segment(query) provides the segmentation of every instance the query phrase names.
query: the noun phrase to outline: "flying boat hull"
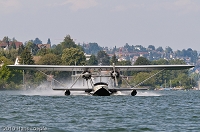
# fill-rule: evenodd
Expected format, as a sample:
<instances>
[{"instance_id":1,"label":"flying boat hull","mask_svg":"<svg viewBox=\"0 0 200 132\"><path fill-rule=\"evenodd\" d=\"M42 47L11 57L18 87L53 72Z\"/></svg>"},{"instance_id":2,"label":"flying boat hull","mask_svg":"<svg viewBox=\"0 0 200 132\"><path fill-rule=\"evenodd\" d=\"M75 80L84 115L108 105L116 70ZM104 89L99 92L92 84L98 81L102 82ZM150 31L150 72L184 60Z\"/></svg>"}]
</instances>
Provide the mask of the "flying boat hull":
<instances>
[{"instance_id":1,"label":"flying boat hull","mask_svg":"<svg viewBox=\"0 0 200 132\"><path fill-rule=\"evenodd\" d=\"M111 94L111 93L108 88L108 84L106 83L101 82L94 84L93 91L91 93L92 95L97 96L110 96Z\"/></svg>"}]
</instances>

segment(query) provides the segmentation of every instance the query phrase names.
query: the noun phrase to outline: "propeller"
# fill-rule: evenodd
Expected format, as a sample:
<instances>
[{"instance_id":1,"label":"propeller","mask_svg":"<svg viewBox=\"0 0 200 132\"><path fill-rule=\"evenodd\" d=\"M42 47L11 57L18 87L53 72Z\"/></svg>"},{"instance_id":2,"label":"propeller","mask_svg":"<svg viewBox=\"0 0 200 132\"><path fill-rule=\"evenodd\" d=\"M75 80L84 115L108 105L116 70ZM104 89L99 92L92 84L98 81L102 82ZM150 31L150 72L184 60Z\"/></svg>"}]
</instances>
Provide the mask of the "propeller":
<instances>
[{"instance_id":1,"label":"propeller","mask_svg":"<svg viewBox=\"0 0 200 132\"><path fill-rule=\"evenodd\" d=\"M113 74L116 86L118 86L117 74L115 70L115 64L113 62L113 71L115 71L111 74Z\"/></svg>"},{"instance_id":2,"label":"propeller","mask_svg":"<svg viewBox=\"0 0 200 132\"><path fill-rule=\"evenodd\" d=\"M91 73L88 71L86 71L82 73L82 77L87 80L90 79L91 79Z\"/></svg>"}]
</instances>

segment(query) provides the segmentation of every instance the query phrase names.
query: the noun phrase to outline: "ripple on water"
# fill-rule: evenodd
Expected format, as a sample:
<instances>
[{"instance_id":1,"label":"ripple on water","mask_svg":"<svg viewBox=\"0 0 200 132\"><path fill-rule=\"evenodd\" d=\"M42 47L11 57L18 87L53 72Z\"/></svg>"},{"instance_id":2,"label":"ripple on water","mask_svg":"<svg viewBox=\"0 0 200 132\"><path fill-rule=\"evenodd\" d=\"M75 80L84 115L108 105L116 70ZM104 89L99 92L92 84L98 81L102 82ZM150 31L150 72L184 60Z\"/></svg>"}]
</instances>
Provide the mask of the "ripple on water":
<instances>
[{"instance_id":1,"label":"ripple on water","mask_svg":"<svg viewBox=\"0 0 200 132\"><path fill-rule=\"evenodd\" d=\"M23 92L18 92L16 93L7 91L0 93L0 100L1 109L0 126L21 126L27 127L31 126L40 127L44 126L48 128L48 131L56 131L60 132L68 130L69 131L145 131L196 131L200 130L200 111L199 113L200 105L200 91L189 91L185 92L181 91L149 91L146 93L139 93L145 96L113 96L105 97L77 95L69 96L68 97L55 95L50 96L38 95L28 95L20 94Z\"/></svg>"}]
</instances>

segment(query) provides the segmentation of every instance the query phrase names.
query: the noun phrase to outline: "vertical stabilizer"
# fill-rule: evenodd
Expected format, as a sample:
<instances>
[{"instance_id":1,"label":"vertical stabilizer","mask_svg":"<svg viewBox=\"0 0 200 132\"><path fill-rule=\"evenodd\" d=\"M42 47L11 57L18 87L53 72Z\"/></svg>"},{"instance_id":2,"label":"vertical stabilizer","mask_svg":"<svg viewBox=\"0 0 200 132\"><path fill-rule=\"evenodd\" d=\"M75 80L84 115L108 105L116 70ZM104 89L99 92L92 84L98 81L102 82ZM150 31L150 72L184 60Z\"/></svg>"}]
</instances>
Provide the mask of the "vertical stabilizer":
<instances>
[{"instance_id":1,"label":"vertical stabilizer","mask_svg":"<svg viewBox=\"0 0 200 132\"><path fill-rule=\"evenodd\" d=\"M15 61L15 64L13 65L20 65L19 62L19 57L17 57Z\"/></svg>"}]
</instances>

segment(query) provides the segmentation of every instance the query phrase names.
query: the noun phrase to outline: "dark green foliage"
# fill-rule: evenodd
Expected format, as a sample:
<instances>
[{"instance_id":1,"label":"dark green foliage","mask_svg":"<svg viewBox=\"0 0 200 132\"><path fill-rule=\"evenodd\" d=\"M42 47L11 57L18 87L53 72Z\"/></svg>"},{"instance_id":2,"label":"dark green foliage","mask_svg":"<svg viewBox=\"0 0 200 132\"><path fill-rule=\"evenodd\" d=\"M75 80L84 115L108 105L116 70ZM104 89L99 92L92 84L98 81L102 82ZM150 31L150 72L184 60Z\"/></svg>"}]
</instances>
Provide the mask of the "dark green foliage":
<instances>
[{"instance_id":1,"label":"dark green foliage","mask_svg":"<svg viewBox=\"0 0 200 132\"><path fill-rule=\"evenodd\" d=\"M188 76L188 70L165 70L158 74L154 77L152 78L148 81L142 84L141 86L146 86L154 88L157 87L179 87L177 86L184 88L191 88L191 87L196 85L195 81ZM132 79L131 83L136 85L137 84L143 80L147 79L149 77L154 74L158 72L158 71L154 70L156 71L146 72L134 72L133 77L135 79ZM173 65L184 64L186 63L182 60L172 60L168 61L164 59L160 59L160 60L150 62L152 63L150 64L157 65ZM142 58L137 58L140 59L135 62L140 61L137 63L142 64L147 64L145 63L138 63L141 62L148 62L146 59Z\"/></svg>"},{"instance_id":2,"label":"dark green foliage","mask_svg":"<svg viewBox=\"0 0 200 132\"><path fill-rule=\"evenodd\" d=\"M9 39L8 36L5 36L2 41L8 43L9 43Z\"/></svg>"},{"instance_id":3,"label":"dark green foliage","mask_svg":"<svg viewBox=\"0 0 200 132\"><path fill-rule=\"evenodd\" d=\"M134 64L135 65L149 65L150 63L151 62L147 59L143 57L138 57L138 58Z\"/></svg>"},{"instance_id":4,"label":"dark green foliage","mask_svg":"<svg viewBox=\"0 0 200 132\"><path fill-rule=\"evenodd\" d=\"M108 55L105 51L99 51L97 54L97 56L98 64L103 65L110 65L110 59Z\"/></svg>"},{"instance_id":5,"label":"dark green foliage","mask_svg":"<svg viewBox=\"0 0 200 132\"><path fill-rule=\"evenodd\" d=\"M50 53L51 54L47 54L41 57L38 63L38 64L43 65L60 65L61 63L61 58L57 55Z\"/></svg>"},{"instance_id":6,"label":"dark green foliage","mask_svg":"<svg viewBox=\"0 0 200 132\"><path fill-rule=\"evenodd\" d=\"M0 79L0 91L2 89L6 89L6 81L2 79Z\"/></svg>"},{"instance_id":7,"label":"dark green foliage","mask_svg":"<svg viewBox=\"0 0 200 132\"><path fill-rule=\"evenodd\" d=\"M77 48L81 50L82 52L83 50L84 49L80 46L75 44L75 43L71 37L69 36L71 35L67 35L64 39L63 42L59 43L61 44L55 45L54 44L53 48L52 52L57 55L62 55L64 49L69 48Z\"/></svg>"},{"instance_id":8,"label":"dark green foliage","mask_svg":"<svg viewBox=\"0 0 200 132\"><path fill-rule=\"evenodd\" d=\"M39 49L37 45L38 44L33 43L35 42L29 41L28 41L25 46L25 48L26 48L31 51L32 54L35 55L36 55Z\"/></svg>"},{"instance_id":9,"label":"dark green foliage","mask_svg":"<svg viewBox=\"0 0 200 132\"><path fill-rule=\"evenodd\" d=\"M63 53L61 58L62 62L62 64L67 65L85 65L86 56L85 58L84 52L77 48L67 48L63 50Z\"/></svg>"},{"instance_id":10,"label":"dark green foliage","mask_svg":"<svg viewBox=\"0 0 200 132\"><path fill-rule=\"evenodd\" d=\"M61 44L57 44L59 45L54 45L53 49L52 50L53 53L57 55L62 55L62 51L63 51Z\"/></svg>"},{"instance_id":11,"label":"dark green foliage","mask_svg":"<svg viewBox=\"0 0 200 132\"><path fill-rule=\"evenodd\" d=\"M111 64L115 63L113 64L117 65L118 64L118 60L115 54L114 54L111 59L110 65Z\"/></svg>"},{"instance_id":12,"label":"dark green foliage","mask_svg":"<svg viewBox=\"0 0 200 132\"><path fill-rule=\"evenodd\" d=\"M135 52L136 51L140 51L144 52L148 50L147 49L141 45L137 45L135 46L134 47Z\"/></svg>"},{"instance_id":13,"label":"dark green foliage","mask_svg":"<svg viewBox=\"0 0 200 132\"><path fill-rule=\"evenodd\" d=\"M32 42L37 45L38 44L42 44L42 41L38 38L34 38L36 39Z\"/></svg>"},{"instance_id":14,"label":"dark green foliage","mask_svg":"<svg viewBox=\"0 0 200 132\"><path fill-rule=\"evenodd\" d=\"M62 43L61 42L61 47L62 49L69 48L77 48L78 47L70 36L71 35L67 35L64 39Z\"/></svg>"},{"instance_id":15,"label":"dark green foliage","mask_svg":"<svg viewBox=\"0 0 200 132\"><path fill-rule=\"evenodd\" d=\"M95 55L91 55L89 60L87 61L87 65L98 65L98 61Z\"/></svg>"},{"instance_id":16,"label":"dark green foliage","mask_svg":"<svg viewBox=\"0 0 200 132\"><path fill-rule=\"evenodd\" d=\"M47 43L47 44L51 44L50 38L48 38Z\"/></svg>"},{"instance_id":17,"label":"dark green foliage","mask_svg":"<svg viewBox=\"0 0 200 132\"><path fill-rule=\"evenodd\" d=\"M11 48L16 49L15 41L14 43L13 41L10 47L10 49L13 49Z\"/></svg>"},{"instance_id":18,"label":"dark green foliage","mask_svg":"<svg viewBox=\"0 0 200 132\"><path fill-rule=\"evenodd\" d=\"M22 53L21 53L19 61L21 61L18 63L22 64L33 65L34 63L33 57L30 51L29 51L26 47Z\"/></svg>"},{"instance_id":19,"label":"dark green foliage","mask_svg":"<svg viewBox=\"0 0 200 132\"><path fill-rule=\"evenodd\" d=\"M172 48L168 46L168 47L165 48L165 53L173 53L173 52Z\"/></svg>"},{"instance_id":20,"label":"dark green foliage","mask_svg":"<svg viewBox=\"0 0 200 132\"><path fill-rule=\"evenodd\" d=\"M96 55L99 51L103 49L104 48L100 47L97 43L91 43L87 44L83 44L84 50L84 52L88 54L92 54Z\"/></svg>"},{"instance_id":21,"label":"dark green foliage","mask_svg":"<svg viewBox=\"0 0 200 132\"><path fill-rule=\"evenodd\" d=\"M170 47L165 48L165 52L161 46L156 49L153 45L150 45L146 48L140 45L133 46L126 43L124 47L117 48L116 46L111 50L107 47L101 47L96 43L83 44L83 46L77 45L71 37L68 34L60 44L54 45L49 49L42 49L38 50L37 44L41 44L42 42L39 38L26 42L25 47L22 44L17 50L16 47L15 42L17 42L14 38L12 41L7 37L3 37L3 42L10 44L9 50L0 49L0 57L5 57L9 60L9 64L13 64L15 60L16 56L20 56L20 64L34 64L33 55L37 55L42 56L38 64L54 65L58 65L62 64L67 65L99 65L97 64L106 65L111 65L115 62L115 65L131 65L131 61L118 61L117 57L114 53L118 54L123 53L129 52L126 59L129 60L134 56L140 56L141 53L145 57L139 57L135 64L136 65L147 65L151 64L156 65L182 64L187 64L184 62L191 62L196 63L198 56L197 51L190 48L181 50L177 50L175 53ZM156 87L165 86L170 87L179 86L184 88L188 88L196 85L196 81L199 79L198 74L194 75L191 77L188 76L188 70L177 70L173 71L163 71L140 86ZM6 66L2 66L0 72L0 88L10 88L15 87L14 84L22 84L22 71L12 70L6 68ZM25 71L26 85L32 85L34 86L39 84L43 81L46 81L46 77L39 72ZM133 76L133 79L131 83L136 84L154 74L159 71L152 71L150 72L123 72L122 75ZM53 74L55 78L60 79L65 79L71 75L71 72L46 72L46 74ZM93 54L86 63L83 50L89 54ZM110 60L108 54L114 54ZM177 60L173 58L180 58L184 60ZM47 43L51 43L49 38ZM159 59L164 58L166 59Z\"/></svg>"},{"instance_id":22,"label":"dark green foliage","mask_svg":"<svg viewBox=\"0 0 200 132\"><path fill-rule=\"evenodd\" d=\"M42 47L39 51L38 49L37 56L43 56L47 54L49 54L53 51L51 49L43 48Z\"/></svg>"},{"instance_id":23,"label":"dark green foliage","mask_svg":"<svg viewBox=\"0 0 200 132\"><path fill-rule=\"evenodd\" d=\"M161 60L156 60L151 62L152 65L169 65L169 61L168 61L165 59L159 59Z\"/></svg>"},{"instance_id":24,"label":"dark green foliage","mask_svg":"<svg viewBox=\"0 0 200 132\"><path fill-rule=\"evenodd\" d=\"M119 65L125 65L123 66L127 65L131 65L131 62L129 61L120 61L116 64Z\"/></svg>"},{"instance_id":25,"label":"dark green foliage","mask_svg":"<svg viewBox=\"0 0 200 132\"><path fill-rule=\"evenodd\" d=\"M20 45L18 51L18 55L22 55L21 54L24 50L25 49L24 45Z\"/></svg>"},{"instance_id":26,"label":"dark green foliage","mask_svg":"<svg viewBox=\"0 0 200 132\"><path fill-rule=\"evenodd\" d=\"M158 47L156 50L156 51L161 52L163 52L164 51L162 47Z\"/></svg>"},{"instance_id":27,"label":"dark green foliage","mask_svg":"<svg viewBox=\"0 0 200 132\"><path fill-rule=\"evenodd\" d=\"M152 50L155 50L155 46L151 45L149 45L148 48Z\"/></svg>"},{"instance_id":28,"label":"dark green foliage","mask_svg":"<svg viewBox=\"0 0 200 132\"><path fill-rule=\"evenodd\" d=\"M16 87L11 87L11 84L16 84L16 85L21 83L22 76L22 72L21 71L7 68L6 65L8 65L12 64L12 61L3 56L4 57L0 57L0 60L2 60L4 65L3 64L0 68L0 89L7 89L8 87L10 88L14 88Z\"/></svg>"}]
</instances>

